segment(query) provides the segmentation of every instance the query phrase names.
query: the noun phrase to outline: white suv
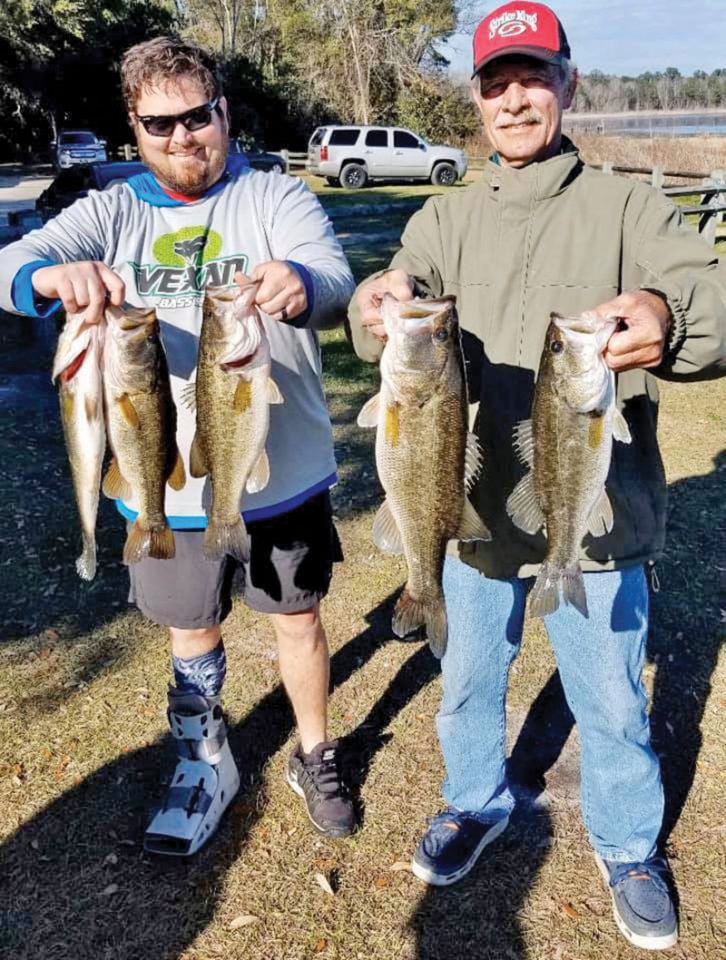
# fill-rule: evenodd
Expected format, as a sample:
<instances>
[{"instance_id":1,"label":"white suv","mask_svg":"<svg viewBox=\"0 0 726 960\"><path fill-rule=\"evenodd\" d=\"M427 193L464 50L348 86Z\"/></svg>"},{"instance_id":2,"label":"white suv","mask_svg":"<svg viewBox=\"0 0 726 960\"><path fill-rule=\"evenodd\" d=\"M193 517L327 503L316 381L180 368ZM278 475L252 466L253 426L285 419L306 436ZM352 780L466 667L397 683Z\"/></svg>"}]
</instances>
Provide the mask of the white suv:
<instances>
[{"instance_id":1,"label":"white suv","mask_svg":"<svg viewBox=\"0 0 726 960\"><path fill-rule=\"evenodd\" d=\"M86 130L59 130L58 139L51 144L54 165L57 170L67 169L75 165L107 161L106 141L98 139L93 132Z\"/></svg>"},{"instance_id":2,"label":"white suv","mask_svg":"<svg viewBox=\"0 0 726 960\"><path fill-rule=\"evenodd\" d=\"M413 179L430 180L433 184L449 186L465 176L467 168L466 156L462 150L446 146L432 145L405 128L351 125L318 127L309 141L307 167L311 173L325 177L331 185L352 188L363 188L371 179Z\"/></svg>"}]
</instances>

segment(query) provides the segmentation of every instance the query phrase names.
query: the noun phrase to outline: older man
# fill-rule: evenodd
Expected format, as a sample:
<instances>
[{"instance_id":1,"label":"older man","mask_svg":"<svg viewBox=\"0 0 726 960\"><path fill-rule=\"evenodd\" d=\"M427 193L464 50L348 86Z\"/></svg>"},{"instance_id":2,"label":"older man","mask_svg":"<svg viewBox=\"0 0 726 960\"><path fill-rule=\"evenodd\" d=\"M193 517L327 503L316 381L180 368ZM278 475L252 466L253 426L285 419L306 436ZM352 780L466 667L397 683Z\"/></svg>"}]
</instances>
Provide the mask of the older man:
<instances>
[{"instance_id":1,"label":"older man","mask_svg":"<svg viewBox=\"0 0 726 960\"><path fill-rule=\"evenodd\" d=\"M534 382L551 310L571 316L587 309L622 319L606 348L605 359L617 377L617 401L627 420L634 442L615 446L607 487L616 517L611 535L585 541L581 556L590 610L588 619L564 603L544 620L582 743L582 811L600 870L611 888L617 925L632 943L648 949L666 948L677 941L677 925L668 865L656 848L664 809L658 760L652 748L642 678L648 622L646 567L660 555L664 542L665 482L656 439L657 377L688 380L715 376L723 361L726 324L726 272L712 250L688 227L668 200L644 184L602 174L586 166L561 130L562 113L572 101L576 78L564 29L553 11L539 3L513 2L490 12L475 32L473 94L494 152L479 183L431 200L410 220L390 269L360 286L350 314L353 343L362 358L375 361L382 351L381 296L387 292L402 300L418 295L456 295L468 362L471 399L479 405L475 424L487 464L472 497L494 540L465 544L445 564L444 583L449 619L449 647L442 661L443 699L436 723L448 775L442 791L448 806L429 826L415 853L412 870L421 880L440 885L453 883L469 872L485 847L506 828L514 801L506 780L505 705L508 670L520 646L527 595L545 552L544 537L525 534L510 521L504 506L522 472L511 445L514 425L530 416Z\"/></svg>"},{"instance_id":2,"label":"older man","mask_svg":"<svg viewBox=\"0 0 726 960\"><path fill-rule=\"evenodd\" d=\"M69 312L85 311L87 322L98 322L108 301L156 308L177 404L179 445L187 464L196 418L179 400L196 366L204 286L258 280L257 301L270 342L275 378L285 402L272 408L268 447L271 479L263 491L244 498L244 514L251 543L251 559L239 569L243 597L250 608L270 615L278 643L280 671L296 715L301 740L288 762L287 781L304 799L312 824L326 836L345 836L355 829L354 808L342 777L338 743L327 739L328 648L318 608L341 552L333 523L328 490L335 480L332 434L322 387L317 328L337 321L353 290L351 272L321 206L300 180L256 171L228 154L228 109L210 59L200 49L172 38L159 38L130 48L122 62L122 84L130 123L148 172L81 200L44 227L4 250L0 256L0 307L40 317L62 306ZM166 512L175 534L175 559L146 559L130 566L131 598L149 618L170 628L174 683L169 692L169 719L180 757L166 800L147 831L146 849L167 854L193 854L212 834L238 789L239 775L228 745L219 699L227 668L220 626L230 610L234 560L207 561L202 554L204 481L188 479L183 490L167 492ZM121 514L133 521L136 504L117 501Z\"/></svg>"}]
</instances>

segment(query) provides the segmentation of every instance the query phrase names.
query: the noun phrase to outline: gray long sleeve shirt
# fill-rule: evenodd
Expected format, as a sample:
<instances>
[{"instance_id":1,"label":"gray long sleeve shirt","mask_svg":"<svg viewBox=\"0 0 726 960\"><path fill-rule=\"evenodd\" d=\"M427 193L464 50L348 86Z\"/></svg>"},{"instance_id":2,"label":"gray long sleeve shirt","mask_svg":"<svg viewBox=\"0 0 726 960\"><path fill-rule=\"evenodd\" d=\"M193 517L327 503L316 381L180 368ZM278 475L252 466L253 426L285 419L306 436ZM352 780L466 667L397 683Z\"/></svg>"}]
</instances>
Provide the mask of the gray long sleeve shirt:
<instances>
[{"instance_id":1,"label":"gray long sleeve shirt","mask_svg":"<svg viewBox=\"0 0 726 960\"><path fill-rule=\"evenodd\" d=\"M272 374L284 398L284 404L272 406L267 448L271 469L270 482L261 493L244 495L244 517L253 520L284 513L335 482L336 472L331 428L321 381L321 358L316 328L332 325L342 317L354 287L351 272L328 219L316 198L299 179L256 171L230 162L223 177L201 198L190 203L170 197L148 172L76 202L47 225L0 251L0 307L11 312L36 315L54 308L33 296L31 274L40 266L86 260L103 261L124 279L128 304L156 308L178 413L178 444L187 468L196 417L181 401L181 390L194 376L202 317L203 288L208 285L232 286L235 272L249 273L260 263L271 260L289 260L302 276L308 297L308 310L290 325L262 316L272 350ZM167 490L166 510L173 528L205 527L206 481L189 477L182 491ZM118 507L128 519L136 516L133 502Z\"/></svg>"}]
</instances>

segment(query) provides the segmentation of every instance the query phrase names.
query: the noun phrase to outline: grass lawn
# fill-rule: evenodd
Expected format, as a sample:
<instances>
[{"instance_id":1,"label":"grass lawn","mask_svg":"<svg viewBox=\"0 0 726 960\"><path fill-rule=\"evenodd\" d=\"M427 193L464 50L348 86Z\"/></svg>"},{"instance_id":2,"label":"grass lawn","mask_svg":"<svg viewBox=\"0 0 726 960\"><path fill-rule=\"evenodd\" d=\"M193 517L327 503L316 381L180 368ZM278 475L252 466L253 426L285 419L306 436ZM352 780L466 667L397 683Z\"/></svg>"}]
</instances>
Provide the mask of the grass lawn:
<instances>
[{"instance_id":1,"label":"grass lawn","mask_svg":"<svg viewBox=\"0 0 726 960\"><path fill-rule=\"evenodd\" d=\"M122 524L108 501L102 505L99 527L99 576L90 587L77 579L73 564L80 542L55 402L46 382L50 347L23 339L22 327L6 324L0 346L0 388L21 384L15 403L3 406L0 429L7 520L0 534L0 599L4 613L0 663L0 956L25 960L448 960L629 960L636 954L615 931L607 895L590 855L578 808L578 746L542 626L528 621L522 653L513 668L508 706L509 736L521 805L512 825L466 880L451 890L427 889L406 867L427 818L438 809L443 769L433 723L439 700L438 666L425 646L392 638L389 615L405 571L400 560L381 556L369 538L380 495L373 462L373 434L354 425L358 410L376 389L378 371L357 361L339 330L324 334L326 384L342 477L333 498L345 555L323 609L332 651L331 731L347 737L364 820L363 830L349 841L331 842L314 835L299 801L283 782L285 762L295 740L292 717L279 684L271 627L238 603L224 628L229 670L225 699L244 788L208 849L187 863L146 859L140 843L151 806L160 799L159 768L168 776L172 766L164 709L169 670L166 635L127 606ZM652 597L653 624L646 681L652 695L652 726L667 789L667 842L681 895L682 943L668 954L678 960L714 960L723 942L724 673L716 667L725 614L718 590L723 573L723 494L726 381L664 386L660 433L670 492L670 540L659 573L662 590ZM387 249L351 256L359 278L387 261ZM335 893L324 892L316 876L325 876Z\"/></svg>"}]
</instances>

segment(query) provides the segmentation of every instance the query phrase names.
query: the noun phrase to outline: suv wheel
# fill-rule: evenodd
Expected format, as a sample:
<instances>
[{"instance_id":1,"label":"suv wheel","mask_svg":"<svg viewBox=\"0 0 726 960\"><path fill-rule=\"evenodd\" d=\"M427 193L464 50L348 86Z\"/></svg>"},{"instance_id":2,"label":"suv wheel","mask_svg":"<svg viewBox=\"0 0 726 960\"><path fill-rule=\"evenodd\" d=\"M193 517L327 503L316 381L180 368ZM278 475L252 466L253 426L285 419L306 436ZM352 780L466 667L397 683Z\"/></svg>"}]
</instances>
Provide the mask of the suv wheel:
<instances>
[{"instance_id":1,"label":"suv wheel","mask_svg":"<svg viewBox=\"0 0 726 960\"><path fill-rule=\"evenodd\" d=\"M330 187L336 188L341 186L340 179L333 177L326 177L327 182Z\"/></svg>"},{"instance_id":2,"label":"suv wheel","mask_svg":"<svg viewBox=\"0 0 726 960\"><path fill-rule=\"evenodd\" d=\"M365 187L368 180L368 176L364 167L358 163L350 162L345 165L340 176L340 181L343 186L350 189L359 189Z\"/></svg>"},{"instance_id":3,"label":"suv wheel","mask_svg":"<svg viewBox=\"0 0 726 960\"><path fill-rule=\"evenodd\" d=\"M273 163L270 168L270 172L277 173L281 174L285 172L285 170L282 163Z\"/></svg>"},{"instance_id":4,"label":"suv wheel","mask_svg":"<svg viewBox=\"0 0 726 960\"><path fill-rule=\"evenodd\" d=\"M432 184L443 186L451 186L457 181L457 172L455 167L451 163L445 162L437 164L432 173L431 178Z\"/></svg>"}]
</instances>

